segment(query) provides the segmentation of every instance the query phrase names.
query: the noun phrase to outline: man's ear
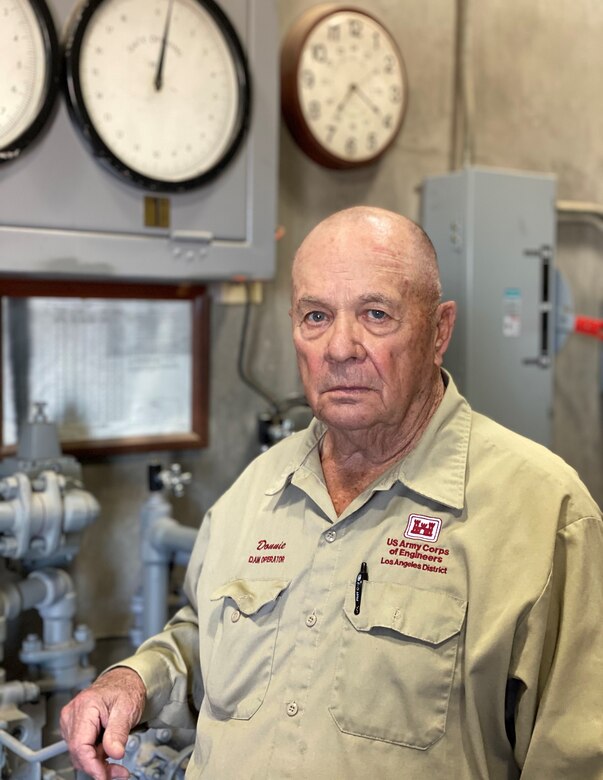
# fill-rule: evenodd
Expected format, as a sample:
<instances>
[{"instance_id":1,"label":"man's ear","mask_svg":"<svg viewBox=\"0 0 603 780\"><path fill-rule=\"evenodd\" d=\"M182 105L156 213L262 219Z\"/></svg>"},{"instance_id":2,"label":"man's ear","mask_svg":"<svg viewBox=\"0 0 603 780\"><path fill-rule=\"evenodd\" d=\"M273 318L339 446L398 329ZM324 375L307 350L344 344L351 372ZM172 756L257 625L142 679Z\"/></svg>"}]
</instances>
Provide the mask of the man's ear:
<instances>
[{"instance_id":1,"label":"man's ear","mask_svg":"<svg viewBox=\"0 0 603 780\"><path fill-rule=\"evenodd\" d=\"M447 349L453 332L456 315L456 303L453 301L447 301L439 304L436 314L436 325L434 362L437 367L441 367L445 353Z\"/></svg>"}]
</instances>

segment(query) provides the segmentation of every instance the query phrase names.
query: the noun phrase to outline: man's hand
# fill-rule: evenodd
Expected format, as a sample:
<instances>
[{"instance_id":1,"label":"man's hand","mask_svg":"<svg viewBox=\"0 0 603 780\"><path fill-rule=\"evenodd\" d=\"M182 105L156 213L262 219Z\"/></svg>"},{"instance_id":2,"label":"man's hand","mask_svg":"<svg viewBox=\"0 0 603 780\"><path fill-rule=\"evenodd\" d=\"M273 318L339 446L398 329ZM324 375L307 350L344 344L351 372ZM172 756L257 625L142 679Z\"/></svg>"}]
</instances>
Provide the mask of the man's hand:
<instances>
[{"instance_id":1,"label":"man's hand","mask_svg":"<svg viewBox=\"0 0 603 780\"><path fill-rule=\"evenodd\" d=\"M125 667L118 667L101 676L92 686L78 694L61 712L61 731L68 745L74 767L85 772L97 780L129 777L125 767L106 763L107 758L118 760L123 757L129 732L140 720L145 706L146 692L144 684L137 673Z\"/></svg>"}]
</instances>

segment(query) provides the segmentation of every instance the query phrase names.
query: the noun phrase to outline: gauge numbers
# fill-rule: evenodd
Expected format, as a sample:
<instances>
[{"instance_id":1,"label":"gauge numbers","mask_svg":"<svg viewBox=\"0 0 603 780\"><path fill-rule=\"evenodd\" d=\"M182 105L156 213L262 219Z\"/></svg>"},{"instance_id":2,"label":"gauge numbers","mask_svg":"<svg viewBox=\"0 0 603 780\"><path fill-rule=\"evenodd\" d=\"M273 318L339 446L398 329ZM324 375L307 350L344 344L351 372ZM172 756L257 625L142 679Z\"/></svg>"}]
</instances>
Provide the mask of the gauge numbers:
<instances>
[{"instance_id":1,"label":"gauge numbers","mask_svg":"<svg viewBox=\"0 0 603 780\"><path fill-rule=\"evenodd\" d=\"M29 0L0 0L0 109L0 159L8 159L18 155L22 147L37 131L47 105L53 73L53 62L54 54L52 44L56 36L47 9L39 1L34 3ZM17 143L21 139L23 144Z\"/></svg>"},{"instance_id":2,"label":"gauge numbers","mask_svg":"<svg viewBox=\"0 0 603 780\"><path fill-rule=\"evenodd\" d=\"M305 45L298 74L301 109L305 120L312 132L332 154L340 158L359 161L372 158L382 153L397 132L402 120L405 102L403 74L399 56L390 36L370 17L357 13L334 14L313 30Z\"/></svg>"},{"instance_id":3,"label":"gauge numbers","mask_svg":"<svg viewBox=\"0 0 603 780\"><path fill-rule=\"evenodd\" d=\"M97 0L81 18L67 54L69 93L76 120L97 142L97 153L108 152L108 162L122 174L143 185L167 189L194 186L214 172L233 153L242 133L247 106L247 76L242 52L230 25L212 2L194 0Z\"/></svg>"}]
</instances>

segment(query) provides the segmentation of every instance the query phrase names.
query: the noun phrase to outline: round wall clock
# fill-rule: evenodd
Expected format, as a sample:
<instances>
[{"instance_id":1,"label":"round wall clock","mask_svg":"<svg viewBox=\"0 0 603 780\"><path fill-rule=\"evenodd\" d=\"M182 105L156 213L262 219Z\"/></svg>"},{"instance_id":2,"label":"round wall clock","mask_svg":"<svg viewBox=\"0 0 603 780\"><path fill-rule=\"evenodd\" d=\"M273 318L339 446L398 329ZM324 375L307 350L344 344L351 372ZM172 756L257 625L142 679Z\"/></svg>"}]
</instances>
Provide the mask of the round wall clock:
<instances>
[{"instance_id":1,"label":"round wall clock","mask_svg":"<svg viewBox=\"0 0 603 780\"><path fill-rule=\"evenodd\" d=\"M250 111L250 82L244 53L236 33L227 17L213 0L85 0L79 8L70 29L65 50L65 69L68 104L72 118L96 157L125 180L149 190L171 192L186 191L206 183L221 172L234 155L244 136Z\"/></svg>"},{"instance_id":2,"label":"round wall clock","mask_svg":"<svg viewBox=\"0 0 603 780\"><path fill-rule=\"evenodd\" d=\"M0 0L0 120L0 163L16 158L37 136L49 118L58 90L60 63L59 47L54 24L45 0Z\"/></svg>"},{"instance_id":3,"label":"round wall clock","mask_svg":"<svg viewBox=\"0 0 603 780\"><path fill-rule=\"evenodd\" d=\"M367 12L348 6L324 4L311 8L294 23L283 41L281 52L281 91L283 116L294 138L305 153L318 163L331 168L351 168L371 163L380 158L395 139L403 121L407 99L406 71L401 54L393 37L377 19Z\"/></svg>"}]
</instances>

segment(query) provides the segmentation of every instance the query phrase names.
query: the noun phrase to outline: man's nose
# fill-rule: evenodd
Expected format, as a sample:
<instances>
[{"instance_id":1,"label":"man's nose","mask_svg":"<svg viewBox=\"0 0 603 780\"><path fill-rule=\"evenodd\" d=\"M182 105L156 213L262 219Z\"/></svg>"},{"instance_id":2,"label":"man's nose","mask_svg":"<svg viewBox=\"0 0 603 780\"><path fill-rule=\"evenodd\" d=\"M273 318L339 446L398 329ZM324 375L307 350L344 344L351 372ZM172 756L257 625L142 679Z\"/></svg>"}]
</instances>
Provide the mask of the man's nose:
<instances>
[{"instance_id":1,"label":"man's nose","mask_svg":"<svg viewBox=\"0 0 603 780\"><path fill-rule=\"evenodd\" d=\"M351 359L361 359L366 355L363 343L363 330L361 326L354 317L342 315L337 315L328 331L327 358L335 362L344 362Z\"/></svg>"}]
</instances>

